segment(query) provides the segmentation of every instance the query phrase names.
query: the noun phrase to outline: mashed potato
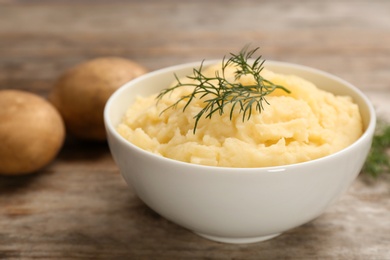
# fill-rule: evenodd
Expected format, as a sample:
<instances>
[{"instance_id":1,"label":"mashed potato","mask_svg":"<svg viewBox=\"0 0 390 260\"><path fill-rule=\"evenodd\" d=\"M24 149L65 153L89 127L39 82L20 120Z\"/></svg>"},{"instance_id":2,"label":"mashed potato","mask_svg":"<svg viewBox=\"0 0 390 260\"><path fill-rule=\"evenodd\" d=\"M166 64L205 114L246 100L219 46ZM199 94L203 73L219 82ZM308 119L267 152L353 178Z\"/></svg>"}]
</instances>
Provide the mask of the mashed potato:
<instances>
[{"instance_id":1,"label":"mashed potato","mask_svg":"<svg viewBox=\"0 0 390 260\"><path fill-rule=\"evenodd\" d=\"M269 104L264 104L264 110L260 113L253 109L249 120L242 121L242 114L235 113L230 120L230 108L226 108L227 112L220 116L217 112L210 118L200 118L194 135L194 116L201 110L203 101L198 99L191 102L190 106L183 112L184 102L175 109L169 109L161 113L166 108L174 103L183 95L193 91L190 87L180 87L170 94L165 95L161 101L156 105L156 95L148 97L139 97L135 103L130 107L117 129L122 136L139 147L162 156L185 162L204 165L227 167L255 167L276 166L297 163L315 159L334 153L344 148L352 143L362 135L363 127L358 107L349 96L337 96L319 89L310 82L293 75L282 75L264 69L261 73L263 77L290 90L290 94L279 89L266 97ZM243 85L251 83L254 78L246 77L239 79ZM202 73L215 76L216 67L211 67ZM229 68L227 72L234 81L234 68Z\"/></svg>"}]
</instances>

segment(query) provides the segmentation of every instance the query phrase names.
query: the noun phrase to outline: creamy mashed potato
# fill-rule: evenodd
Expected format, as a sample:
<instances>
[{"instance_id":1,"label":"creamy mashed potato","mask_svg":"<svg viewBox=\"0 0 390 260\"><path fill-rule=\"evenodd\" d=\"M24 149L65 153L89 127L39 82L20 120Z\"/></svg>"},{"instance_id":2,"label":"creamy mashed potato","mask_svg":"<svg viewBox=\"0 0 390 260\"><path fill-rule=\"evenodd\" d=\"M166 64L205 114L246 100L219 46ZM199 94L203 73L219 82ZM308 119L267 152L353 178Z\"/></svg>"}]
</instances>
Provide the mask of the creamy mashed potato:
<instances>
[{"instance_id":1,"label":"creamy mashed potato","mask_svg":"<svg viewBox=\"0 0 390 260\"><path fill-rule=\"evenodd\" d=\"M162 156L185 162L204 165L227 167L255 167L276 166L297 163L315 159L334 153L344 148L352 143L362 135L363 127L358 107L349 96L337 96L319 89L312 83L293 75L281 75L265 69L261 72L263 77L290 90L290 94L279 89L265 97L269 104L264 104L264 110L260 113L253 109L249 120L242 121L242 114L235 113L230 120L230 107L226 108L225 113L221 116L217 112L210 118L200 118L194 135L194 117L202 108L203 99L194 99L183 113L184 102L175 109L169 109L161 113L165 109L177 101L181 96L192 92L191 87L180 87L170 94L165 95L161 101L156 105L156 98L157 94L149 97L139 97L135 103L130 107L117 129L122 136L139 147ZM214 75L218 66L213 66L202 72L206 75ZM244 85L252 83L254 78L244 77L239 80ZM227 73L229 78L234 81L234 68L228 68ZM190 81L186 78L182 81Z\"/></svg>"}]
</instances>

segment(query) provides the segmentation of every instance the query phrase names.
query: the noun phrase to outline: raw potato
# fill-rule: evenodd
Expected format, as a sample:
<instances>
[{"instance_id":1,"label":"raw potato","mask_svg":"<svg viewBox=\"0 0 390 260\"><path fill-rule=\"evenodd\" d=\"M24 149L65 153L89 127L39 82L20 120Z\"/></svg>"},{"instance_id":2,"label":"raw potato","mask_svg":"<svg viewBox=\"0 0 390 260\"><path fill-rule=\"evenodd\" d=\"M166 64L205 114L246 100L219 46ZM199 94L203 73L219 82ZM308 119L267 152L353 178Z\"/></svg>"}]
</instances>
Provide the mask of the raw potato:
<instances>
[{"instance_id":1,"label":"raw potato","mask_svg":"<svg viewBox=\"0 0 390 260\"><path fill-rule=\"evenodd\" d=\"M52 161L59 151L63 144L65 136L65 128L61 117L57 110L47 101L43 98L37 95L23 91L15 90L0 90L0 174L11 175L16 175L32 173L41 169Z\"/></svg>"},{"instance_id":2,"label":"raw potato","mask_svg":"<svg viewBox=\"0 0 390 260\"><path fill-rule=\"evenodd\" d=\"M106 102L113 92L125 83L147 72L145 68L136 63L126 59L117 57L101 57L85 62L78 65L65 72L58 80L50 94L49 99L57 108L60 112L65 122L68 133L80 139L96 141L102 141L106 140L106 136L103 118L103 113Z\"/></svg>"}]
</instances>

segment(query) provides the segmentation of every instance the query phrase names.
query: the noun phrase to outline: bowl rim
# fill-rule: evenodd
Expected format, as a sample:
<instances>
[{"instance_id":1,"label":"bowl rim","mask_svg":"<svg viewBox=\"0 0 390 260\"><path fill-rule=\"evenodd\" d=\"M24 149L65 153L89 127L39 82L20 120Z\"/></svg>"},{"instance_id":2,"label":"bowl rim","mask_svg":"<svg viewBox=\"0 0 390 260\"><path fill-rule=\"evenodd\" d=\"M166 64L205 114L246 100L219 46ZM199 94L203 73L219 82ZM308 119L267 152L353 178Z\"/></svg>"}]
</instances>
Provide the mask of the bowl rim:
<instances>
[{"instance_id":1,"label":"bowl rim","mask_svg":"<svg viewBox=\"0 0 390 260\"><path fill-rule=\"evenodd\" d=\"M117 132L110 119L109 112L112 105L115 101L117 97L121 95L126 89L139 82L151 77L169 72L173 75L176 70L187 68L189 69L197 67L201 64L205 66L222 62L219 60L213 59L215 60L207 60L183 63L176 65L166 67L149 72L125 83L116 90L109 98L106 103L103 114L106 131L111 133L113 137L124 145L130 147L145 156L151 157L151 159L158 160L163 162L177 164L186 167L200 168L199 170L211 169L212 170L221 169L225 172L236 171L252 172L262 170L260 171L273 172L282 172L286 170L286 168L294 168L312 164L321 161L325 161L330 160L334 157L339 156L358 146L367 139L371 139L375 131L376 123L376 113L373 105L366 95L358 88L349 82L331 73L315 68L304 65L281 61L273 60L267 60L264 64L270 63L274 66L294 68L311 73L320 75L331 79L337 81L346 86L358 95L364 102L368 109L369 119L363 133L356 141L344 148L334 153L322 157L307 161L283 165L259 167L237 167L213 166L203 165L180 161L172 158L165 157L143 149L135 145L126 139Z\"/></svg>"}]
</instances>

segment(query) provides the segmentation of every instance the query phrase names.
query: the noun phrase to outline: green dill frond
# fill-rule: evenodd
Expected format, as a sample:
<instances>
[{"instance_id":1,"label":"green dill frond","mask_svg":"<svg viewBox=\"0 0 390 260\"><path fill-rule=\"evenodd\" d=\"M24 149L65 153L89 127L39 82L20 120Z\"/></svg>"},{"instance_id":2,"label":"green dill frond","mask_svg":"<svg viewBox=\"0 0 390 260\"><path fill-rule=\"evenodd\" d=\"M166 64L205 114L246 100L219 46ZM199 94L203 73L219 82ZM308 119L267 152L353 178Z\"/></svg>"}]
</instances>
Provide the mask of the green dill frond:
<instances>
[{"instance_id":1,"label":"green dill frond","mask_svg":"<svg viewBox=\"0 0 390 260\"><path fill-rule=\"evenodd\" d=\"M223 58L222 63L221 74L217 71L214 76L210 77L205 76L202 72L203 68L203 61L198 69L193 68L193 74L186 77L194 81L191 83L182 83L176 74L175 76L177 83L172 87L161 91L157 97L157 103L165 95L180 87L189 86L193 86L193 92L187 95L182 96L173 104L161 112L164 113L167 109L176 108L179 103L186 102L183 108L183 112L194 99L202 99L204 104L203 108L194 117L195 121L193 133L195 133L199 121L202 117L207 118L211 118L215 113L222 115L225 111L226 105L231 104L229 116L231 121L233 117L233 112L237 107L242 116L242 121L249 120L254 109L260 113L264 110L264 103L269 104L265 97L277 89L281 89L287 93L291 92L282 86L274 84L261 76L261 72L265 61L259 56L252 61L252 57L259 48L248 51L248 45L237 54L230 53L230 59ZM235 68L235 82L230 82L225 75L226 69L231 66ZM241 76L251 75L254 80L254 84L250 85L242 85L239 81Z\"/></svg>"},{"instance_id":2,"label":"green dill frond","mask_svg":"<svg viewBox=\"0 0 390 260\"><path fill-rule=\"evenodd\" d=\"M388 125L383 122L379 122L377 127L377 131L374 136L372 141L372 145L369 153L363 168L363 172L370 175L374 177L378 177L381 173L390 173L390 157L388 151L390 147L390 125Z\"/></svg>"}]
</instances>

